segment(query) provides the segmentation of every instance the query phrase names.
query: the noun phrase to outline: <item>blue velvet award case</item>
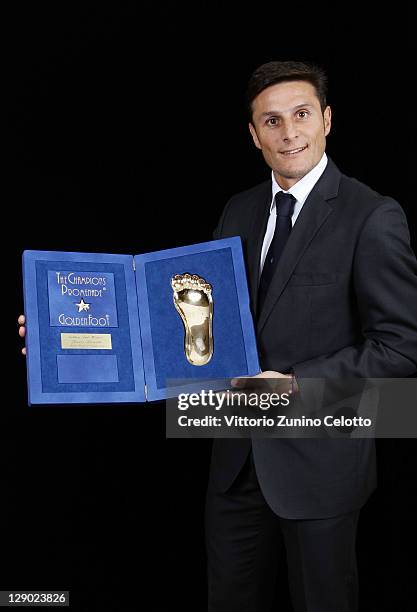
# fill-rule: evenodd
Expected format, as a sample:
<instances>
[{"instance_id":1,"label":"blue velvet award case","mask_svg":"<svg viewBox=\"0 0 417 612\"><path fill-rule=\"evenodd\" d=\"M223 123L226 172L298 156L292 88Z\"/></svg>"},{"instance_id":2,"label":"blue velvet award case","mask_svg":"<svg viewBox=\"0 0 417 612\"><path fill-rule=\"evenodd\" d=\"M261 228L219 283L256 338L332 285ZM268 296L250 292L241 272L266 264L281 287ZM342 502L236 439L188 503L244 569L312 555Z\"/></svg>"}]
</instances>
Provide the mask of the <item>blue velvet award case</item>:
<instances>
[{"instance_id":1,"label":"blue velvet award case","mask_svg":"<svg viewBox=\"0 0 417 612\"><path fill-rule=\"evenodd\" d=\"M225 379L259 373L259 365L240 238L235 237L133 256L127 255L65 252L27 251L23 252L23 269L29 404L63 404L138 403L174 397L181 392L203 388L221 388ZM211 324L212 348L210 360L202 365L191 363L185 348L186 326L175 305L172 278L177 275L204 279L211 288Z\"/></svg>"}]
</instances>

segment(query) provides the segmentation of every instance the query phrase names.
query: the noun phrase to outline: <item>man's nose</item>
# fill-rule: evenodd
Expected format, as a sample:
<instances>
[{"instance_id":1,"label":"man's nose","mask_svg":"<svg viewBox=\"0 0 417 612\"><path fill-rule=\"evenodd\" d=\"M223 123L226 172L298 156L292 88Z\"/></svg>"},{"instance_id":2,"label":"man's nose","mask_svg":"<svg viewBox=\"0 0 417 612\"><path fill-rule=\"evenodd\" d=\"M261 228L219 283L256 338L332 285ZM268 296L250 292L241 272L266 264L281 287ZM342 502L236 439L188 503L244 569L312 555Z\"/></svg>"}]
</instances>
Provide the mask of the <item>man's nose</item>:
<instances>
[{"instance_id":1,"label":"man's nose","mask_svg":"<svg viewBox=\"0 0 417 612\"><path fill-rule=\"evenodd\" d=\"M284 141L288 141L296 138L298 135L297 129L295 124L291 121L287 121L283 123L282 128L282 137Z\"/></svg>"}]
</instances>

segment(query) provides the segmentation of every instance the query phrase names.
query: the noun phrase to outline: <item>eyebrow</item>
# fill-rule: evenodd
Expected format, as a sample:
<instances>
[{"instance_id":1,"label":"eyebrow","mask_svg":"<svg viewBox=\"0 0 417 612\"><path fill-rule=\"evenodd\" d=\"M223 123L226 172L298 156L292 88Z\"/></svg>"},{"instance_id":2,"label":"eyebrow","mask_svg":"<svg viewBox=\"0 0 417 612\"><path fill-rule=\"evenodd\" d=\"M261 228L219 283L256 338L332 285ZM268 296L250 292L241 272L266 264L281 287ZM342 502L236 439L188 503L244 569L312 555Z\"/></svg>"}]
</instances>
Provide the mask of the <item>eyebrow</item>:
<instances>
[{"instance_id":1,"label":"eyebrow","mask_svg":"<svg viewBox=\"0 0 417 612\"><path fill-rule=\"evenodd\" d=\"M279 111L268 111L261 114L261 117L267 117L272 116L279 115L282 113ZM300 104L289 110L292 111L298 110L298 109L307 107L314 108L312 104L306 103L304 104Z\"/></svg>"}]
</instances>

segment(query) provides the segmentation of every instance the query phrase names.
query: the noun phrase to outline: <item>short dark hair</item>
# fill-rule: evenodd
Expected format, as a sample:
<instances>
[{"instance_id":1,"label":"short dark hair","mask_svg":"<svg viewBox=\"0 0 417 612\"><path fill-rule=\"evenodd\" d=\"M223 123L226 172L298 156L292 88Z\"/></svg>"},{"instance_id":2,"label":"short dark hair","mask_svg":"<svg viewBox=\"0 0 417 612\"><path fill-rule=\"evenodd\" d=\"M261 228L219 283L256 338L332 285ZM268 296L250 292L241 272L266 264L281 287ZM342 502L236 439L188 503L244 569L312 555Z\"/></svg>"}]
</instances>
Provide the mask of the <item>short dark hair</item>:
<instances>
[{"instance_id":1,"label":"short dark hair","mask_svg":"<svg viewBox=\"0 0 417 612\"><path fill-rule=\"evenodd\" d=\"M252 102L262 91L268 87L284 81L306 81L312 84L316 91L320 104L323 113L327 105L327 87L328 79L325 70L321 67L312 63L293 61L271 61L260 66L253 72L249 80L246 95L246 101L249 120L252 121Z\"/></svg>"}]
</instances>

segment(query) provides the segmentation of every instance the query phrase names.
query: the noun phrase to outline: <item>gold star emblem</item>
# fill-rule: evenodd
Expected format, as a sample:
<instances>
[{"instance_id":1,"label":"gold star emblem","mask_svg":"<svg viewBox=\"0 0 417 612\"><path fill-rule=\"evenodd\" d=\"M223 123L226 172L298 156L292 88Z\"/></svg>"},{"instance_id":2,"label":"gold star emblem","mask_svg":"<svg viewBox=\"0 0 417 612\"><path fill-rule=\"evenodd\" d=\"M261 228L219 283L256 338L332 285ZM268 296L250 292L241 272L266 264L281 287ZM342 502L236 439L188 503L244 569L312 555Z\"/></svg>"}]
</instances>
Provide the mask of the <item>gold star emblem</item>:
<instances>
[{"instance_id":1,"label":"gold star emblem","mask_svg":"<svg viewBox=\"0 0 417 612\"><path fill-rule=\"evenodd\" d=\"M85 303L83 299L82 298L80 302L75 304L78 308L78 312L84 311L88 311L90 307L90 305L89 303Z\"/></svg>"}]
</instances>

